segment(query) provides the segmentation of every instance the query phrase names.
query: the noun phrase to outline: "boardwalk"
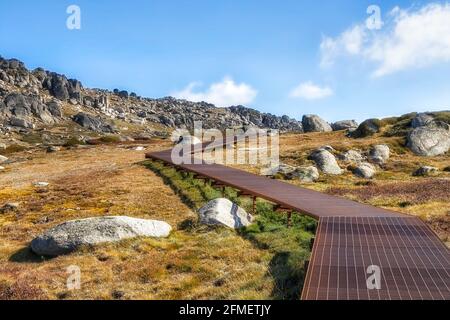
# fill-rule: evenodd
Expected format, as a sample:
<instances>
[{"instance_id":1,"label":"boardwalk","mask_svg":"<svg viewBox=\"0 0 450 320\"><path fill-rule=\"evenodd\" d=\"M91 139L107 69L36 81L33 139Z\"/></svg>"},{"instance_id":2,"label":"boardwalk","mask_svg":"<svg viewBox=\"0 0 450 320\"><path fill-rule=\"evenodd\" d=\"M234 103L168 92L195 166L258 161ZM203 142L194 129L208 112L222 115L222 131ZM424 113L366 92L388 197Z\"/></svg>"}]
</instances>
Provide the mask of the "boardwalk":
<instances>
[{"instance_id":1,"label":"boardwalk","mask_svg":"<svg viewBox=\"0 0 450 320\"><path fill-rule=\"evenodd\" d=\"M421 220L400 213L362 204L338 197L328 195L243 171L215 164L182 164L175 167L241 191L249 195L262 198L277 204L282 208L306 214L318 220L318 227L301 299L310 300L331 300L354 299L358 300L421 299L429 300L436 299L450 300L450 252L433 232ZM146 158L161 161L170 165L174 165L171 158L171 149L147 154ZM375 281L375 289L367 281L374 269L379 268L380 272L379 282Z\"/></svg>"}]
</instances>

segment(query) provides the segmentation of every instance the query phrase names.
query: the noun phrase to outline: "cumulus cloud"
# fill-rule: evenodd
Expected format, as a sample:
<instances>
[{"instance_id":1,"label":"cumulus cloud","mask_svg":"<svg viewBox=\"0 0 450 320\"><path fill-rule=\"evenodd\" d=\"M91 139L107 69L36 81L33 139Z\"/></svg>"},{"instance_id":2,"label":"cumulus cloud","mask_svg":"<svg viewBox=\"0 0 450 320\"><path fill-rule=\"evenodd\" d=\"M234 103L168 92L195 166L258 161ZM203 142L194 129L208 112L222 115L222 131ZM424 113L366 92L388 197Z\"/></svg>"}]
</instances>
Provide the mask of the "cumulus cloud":
<instances>
[{"instance_id":1,"label":"cumulus cloud","mask_svg":"<svg viewBox=\"0 0 450 320\"><path fill-rule=\"evenodd\" d=\"M335 38L324 37L320 46L322 59L321 66L327 67L331 65L341 56L354 56L375 63L376 67L372 74L376 78L408 69L425 67L440 63L450 62L450 3L442 4L432 3L415 10L403 10L397 7L390 11L386 18L390 19L381 30L373 32L365 28L364 23L351 27Z\"/></svg>"},{"instance_id":2,"label":"cumulus cloud","mask_svg":"<svg viewBox=\"0 0 450 320\"><path fill-rule=\"evenodd\" d=\"M301 98L309 100L313 100L322 99L332 95L333 94L333 90L328 87L321 87L309 81L310 82L306 82L302 83L295 88L291 91L290 96L293 98Z\"/></svg>"},{"instance_id":3,"label":"cumulus cloud","mask_svg":"<svg viewBox=\"0 0 450 320\"><path fill-rule=\"evenodd\" d=\"M215 105L219 107L226 107L236 105L243 105L251 103L257 95L257 91L248 84L242 83L237 84L231 77L226 77L220 82L211 84L205 91L197 90L202 86L201 83L195 82L191 83L185 88L183 90L172 93L171 95L177 98L196 102L200 102L204 101Z\"/></svg>"}]
</instances>

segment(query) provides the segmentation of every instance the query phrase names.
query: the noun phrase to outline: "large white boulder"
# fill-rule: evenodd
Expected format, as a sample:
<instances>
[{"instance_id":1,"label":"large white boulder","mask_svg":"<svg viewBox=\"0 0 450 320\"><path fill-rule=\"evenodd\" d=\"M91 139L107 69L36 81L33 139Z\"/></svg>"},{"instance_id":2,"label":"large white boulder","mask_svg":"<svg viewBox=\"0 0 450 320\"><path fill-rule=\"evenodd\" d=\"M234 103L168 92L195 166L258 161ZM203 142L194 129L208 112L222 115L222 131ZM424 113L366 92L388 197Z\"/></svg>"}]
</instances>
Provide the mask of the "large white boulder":
<instances>
[{"instance_id":1,"label":"large white boulder","mask_svg":"<svg viewBox=\"0 0 450 320\"><path fill-rule=\"evenodd\" d=\"M372 147L370 151L369 156L370 161L374 162L374 163L382 165L388 161L390 157L390 148L386 145L376 145Z\"/></svg>"},{"instance_id":2,"label":"large white boulder","mask_svg":"<svg viewBox=\"0 0 450 320\"><path fill-rule=\"evenodd\" d=\"M339 175L343 173L343 171L339 166L334 155L330 152L326 150L322 149L318 149L310 155L309 159L313 160L319 168L320 170L326 174L335 175Z\"/></svg>"},{"instance_id":3,"label":"large white boulder","mask_svg":"<svg viewBox=\"0 0 450 320\"><path fill-rule=\"evenodd\" d=\"M229 200L224 198L218 198L207 203L206 205L199 209L200 222L204 224L211 225L222 225L226 226L230 228L237 229L248 226L252 223L253 217L245 211L245 210Z\"/></svg>"},{"instance_id":4,"label":"large white boulder","mask_svg":"<svg viewBox=\"0 0 450 320\"><path fill-rule=\"evenodd\" d=\"M415 128L408 136L408 146L415 154L423 156L433 156L442 155L446 153L450 148L450 130L449 126L445 124L439 125L428 125Z\"/></svg>"},{"instance_id":5,"label":"large white boulder","mask_svg":"<svg viewBox=\"0 0 450 320\"><path fill-rule=\"evenodd\" d=\"M172 229L170 225L163 221L140 219L123 216L100 217L69 221L59 225L51 229L34 239L31 243L31 248L36 254L44 256L56 256L69 253L84 245L94 245L102 243L109 243L137 237L168 237Z\"/></svg>"}]
</instances>

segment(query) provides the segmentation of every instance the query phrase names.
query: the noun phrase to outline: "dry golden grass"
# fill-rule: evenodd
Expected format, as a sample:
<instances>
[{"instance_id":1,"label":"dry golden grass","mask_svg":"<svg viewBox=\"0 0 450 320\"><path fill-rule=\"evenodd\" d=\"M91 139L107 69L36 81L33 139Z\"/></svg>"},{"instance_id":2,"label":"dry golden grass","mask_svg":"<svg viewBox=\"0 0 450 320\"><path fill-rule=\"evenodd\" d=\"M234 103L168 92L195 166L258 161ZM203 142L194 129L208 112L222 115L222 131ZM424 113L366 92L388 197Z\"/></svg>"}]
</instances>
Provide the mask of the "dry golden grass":
<instances>
[{"instance_id":1,"label":"dry golden grass","mask_svg":"<svg viewBox=\"0 0 450 320\"><path fill-rule=\"evenodd\" d=\"M144 153L116 145L67 150L52 154L37 152L31 154L15 154L11 159L30 158L9 165L7 171L0 174L0 205L9 202L20 202L20 212L0 215L0 298L11 299L182 299L267 299L272 297L276 281L271 274L270 265L273 254L256 246L252 242L236 233L225 229L183 230L183 221L196 219L195 213L157 176L139 163L144 159ZM34 237L55 225L69 220L104 215L126 215L134 217L165 220L175 228L172 234L168 239L137 239L82 249L72 254L47 260L42 259L32 254L28 248L29 243ZM81 290L70 291L66 290L67 268L72 265L80 266L81 272ZM49 187L39 190L31 185L38 181L50 182ZM147 151L167 148L166 142L149 145Z\"/></svg>"}]
</instances>

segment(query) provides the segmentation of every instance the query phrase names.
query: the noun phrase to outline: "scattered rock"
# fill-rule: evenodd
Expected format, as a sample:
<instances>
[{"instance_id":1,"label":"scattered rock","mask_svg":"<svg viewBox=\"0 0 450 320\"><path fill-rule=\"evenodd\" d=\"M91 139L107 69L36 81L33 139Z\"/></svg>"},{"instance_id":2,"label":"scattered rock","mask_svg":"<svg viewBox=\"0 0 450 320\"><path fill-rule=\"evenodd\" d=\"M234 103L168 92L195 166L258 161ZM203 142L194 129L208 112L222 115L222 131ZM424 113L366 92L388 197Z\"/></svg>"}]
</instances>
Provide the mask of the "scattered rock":
<instances>
[{"instance_id":1,"label":"scattered rock","mask_svg":"<svg viewBox=\"0 0 450 320\"><path fill-rule=\"evenodd\" d=\"M379 132L381 128L381 121L378 119L370 119L366 120L358 126L358 128L351 133L351 136L355 138L362 138L374 135L374 134Z\"/></svg>"},{"instance_id":2,"label":"scattered rock","mask_svg":"<svg viewBox=\"0 0 450 320\"><path fill-rule=\"evenodd\" d=\"M36 182L32 184L34 185L34 186L38 188L44 188L50 185L49 184L48 182Z\"/></svg>"},{"instance_id":3,"label":"scattered rock","mask_svg":"<svg viewBox=\"0 0 450 320\"><path fill-rule=\"evenodd\" d=\"M302 123L304 132L329 132L333 131L332 127L324 120L318 116L316 115L305 115L304 117L303 115Z\"/></svg>"},{"instance_id":4,"label":"scattered rock","mask_svg":"<svg viewBox=\"0 0 450 320\"><path fill-rule=\"evenodd\" d=\"M413 176L430 176L434 175L438 173L438 169L434 167L428 166L422 166L413 173Z\"/></svg>"},{"instance_id":5,"label":"scattered rock","mask_svg":"<svg viewBox=\"0 0 450 320\"><path fill-rule=\"evenodd\" d=\"M333 130L336 131L346 130L351 129L355 129L358 127L358 123L354 120L342 120L344 121L339 121L334 123L331 125Z\"/></svg>"},{"instance_id":6,"label":"scattered rock","mask_svg":"<svg viewBox=\"0 0 450 320\"><path fill-rule=\"evenodd\" d=\"M408 139L407 145L415 154L423 156L436 156L444 154L450 149L450 130L448 125L444 124L434 124L432 125L422 126L414 129L408 136L407 141Z\"/></svg>"},{"instance_id":7,"label":"scattered rock","mask_svg":"<svg viewBox=\"0 0 450 320\"><path fill-rule=\"evenodd\" d=\"M143 236L144 237L168 237L171 231L171 226L162 221L138 219L124 216L116 216L114 217L101 217L70 221L59 225L49 230L35 239L31 243L31 249L37 254L43 256L56 256L70 253L81 246L115 242L122 240Z\"/></svg>"},{"instance_id":8,"label":"scattered rock","mask_svg":"<svg viewBox=\"0 0 450 320\"><path fill-rule=\"evenodd\" d=\"M305 167L301 167L297 168L292 172L288 175L292 178L297 178L302 182L309 183L317 181L320 177L320 175L318 169L314 166L309 166Z\"/></svg>"},{"instance_id":9,"label":"scattered rock","mask_svg":"<svg viewBox=\"0 0 450 320\"><path fill-rule=\"evenodd\" d=\"M5 214L5 213L14 212L18 211L19 207L19 203L8 203L6 204L0 208L0 213Z\"/></svg>"},{"instance_id":10,"label":"scattered rock","mask_svg":"<svg viewBox=\"0 0 450 320\"><path fill-rule=\"evenodd\" d=\"M8 158L4 156L0 155L0 163L4 163L8 161Z\"/></svg>"},{"instance_id":11,"label":"scattered rock","mask_svg":"<svg viewBox=\"0 0 450 320\"><path fill-rule=\"evenodd\" d=\"M92 116L82 112L80 112L72 118L74 122L87 129L92 131L108 133L113 133L117 131L115 127L101 118Z\"/></svg>"},{"instance_id":12,"label":"scattered rock","mask_svg":"<svg viewBox=\"0 0 450 320\"><path fill-rule=\"evenodd\" d=\"M15 117L12 117L10 120L10 124L11 126L23 128L28 129L34 129L35 127L33 123L29 122L24 119Z\"/></svg>"},{"instance_id":13,"label":"scattered rock","mask_svg":"<svg viewBox=\"0 0 450 320\"><path fill-rule=\"evenodd\" d=\"M50 146L47 148L47 152L49 153L53 153L58 152L62 149L60 147L56 146Z\"/></svg>"},{"instance_id":14,"label":"scattered rock","mask_svg":"<svg viewBox=\"0 0 450 320\"><path fill-rule=\"evenodd\" d=\"M369 179L373 178L374 174L375 176L376 171L375 167L371 164L366 162L362 163L360 163L353 171L354 174L362 178Z\"/></svg>"},{"instance_id":15,"label":"scattered rock","mask_svg":"<svg viewBox=\"0 0 450 320\"><path fill-rule=\"evenodd\" d=\"M389 160L390 156L390 148L386 145L376 145L371 148L371 149L369 153L369 158L371 162L381 165L385 163Z\"/></svg>"},{"instance_id":16,"label":"scattered rock","mask_svg":"<svg viewBox=\"0 0 450 320\"><path fill-rule=\"evenodd\" d=\"M354 150L349 150L344 153L340 155L339 154L339 159L343 161L357 163L363 162L364 158L360 151Z\"/></svg>"},{"instance_id":17,"label":"scattered rock","mask_svg":"<svg viewBox=\"0 0 450 320\"><path fill-rule=\"evenodd\" d=\"M0 171L4 171L5 169L5 167L1 166L0 167Z\"/></svg>"},{"instance_id":18,"label":"scattered rock","mask_svg":"<svg viewBox=\"0 0 450 320\"><path fill-rule=\"evenodd\" d=\"M5 150L7 147L7 145L3 143L0 143L0 150Z\"/></svg>"},{"instance_id":19,"label":"scattered rock","mask_svg":"<svg viewBox=\"0 0 450 320\"><path fill-rule=\"evenodd\" d=\"M343 171L339 166L334 155L328 151L326 150L317 150L311 154L309 158L310 159L314 161L321 171L322 171L326 174L337 175L339 175L343 173Z\"/></svg>"},{"instance_id":20,"label":"scattered rock","mask_svg":"<svg viewBox=\"0 0 450 320\"><path fill-rule=\"evenodd\" d=\"M139 146L134 149L136 151L144 151L145 149L145 147Z\"/></svg>"},{"instance_id":21,"label":"scattered rock","mask_svg":"<svg viewBox=\"0 0 450 320\"><path fill-rule=\"evenodd\" d=\"M243 209L234 203L227 199L223 198L219 198L209 202L199 210L200 222L204 224L211 225L223 225L235 229L239 229L247 226L251 224L253 219L251 215L249 214Z\"/></svg>"}]
</instances>

